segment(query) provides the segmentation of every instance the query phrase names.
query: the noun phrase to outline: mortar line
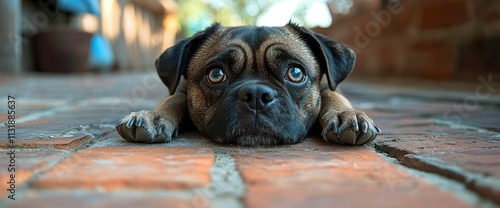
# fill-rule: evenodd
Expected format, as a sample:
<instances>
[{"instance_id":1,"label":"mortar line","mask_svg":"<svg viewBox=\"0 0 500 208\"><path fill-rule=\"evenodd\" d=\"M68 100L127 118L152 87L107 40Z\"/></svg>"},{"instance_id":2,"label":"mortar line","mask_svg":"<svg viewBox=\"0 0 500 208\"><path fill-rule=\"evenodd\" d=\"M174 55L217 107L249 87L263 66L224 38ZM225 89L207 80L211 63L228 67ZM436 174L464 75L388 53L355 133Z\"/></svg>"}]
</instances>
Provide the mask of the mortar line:
<instances>
[{"instance_id":1,"label":"mortar line","mask_svg":"<svg viewBox=\"0 0 500 208\"><path fill-rule=\"evenodd\" d=\"M243 180L238 170L235 162L235 158L231 154L233 150L222 147L212 147L215 154L215 158L214 163L210 171L211 177L211 183L207 190L208 195L211 200L213 207L235 207L237 208L244 207L242 200L246 192L246 185Z\"/></svg>"},{"instance_id":2,"label":"mortar line","mask_svg":"<svg viewBox=\"0 0 500 208\"><path fill-rule=\"evenodd\" d=\"M405 154L400 158L393 157L388 155L388 153L378 148L371 146L379 156L387 161L408 172L413 176L430 184L437 186L439 189L452 194L454 196L472 205L487 208L499 206L492 202L489 198L481 196L473 190L472 190L467 187L467 183L477 177L473 174L462 170L460 167L452 165L442 166L445 168L458 169L461 171L457 173L460 174L466 179L463 181L451 178L448 176L435 172L431 172L424 170L418 169L415 167L410 167L402 163L402 161L405 157L412 156L419 156L414 154L410 153ZM434 164L428 164L432 166Z\"/></svg>"},{"instance_id":3,"label":"mortar line","mask_svg":"<svg viewBox=\"0 0 500 208\"><path fill-rule=\"evenodd\" d=\"M46 166L39 169L34 169L30 177L20 186L16 190L16 194L18 194L20 198L26 193L33 189L33 183L42 175L47 172L58 164L62 161L70 157L79 151L87 148L91 146L95 143L99 141L113 131L111 129L105 130L104 128L102 133L94 135L89 135L92 139L74 148L65 150L66 149L59 149L49 146L45 147L31 148L24 148L20 147L15 149L21 151L17 154L22 154L23 151L41 151L45 150L50 151L58 151L64 153L59 157L54 160L48 161ZM0 200L0 205L7 203L6 199Z\"/></svg>"},{"instance_id":4,"label":"mortar line","mask_svg":"<svg viewBox=\"0 0 500 208\"><path fill-rule=\"evenodd\" d=\"M44 150L59 151L63 152L63 155L59 157L54 160L48 162L47 166L44 167L39 170L34 170L30 177L25 183L21 190L20 189L20 194L30 191L28 190L33 190L33 183L42 175L47 172L61 162L68 158L72 156L81 150L86 149L99 141L107 136L107 135L113 131L103 131L103 133L96 135L90 135L92 139L72 149L68 149L68 150L52 148L49 147L45 148L31 149L29 150L37 151Z\"/></svg>"}]
</instances>

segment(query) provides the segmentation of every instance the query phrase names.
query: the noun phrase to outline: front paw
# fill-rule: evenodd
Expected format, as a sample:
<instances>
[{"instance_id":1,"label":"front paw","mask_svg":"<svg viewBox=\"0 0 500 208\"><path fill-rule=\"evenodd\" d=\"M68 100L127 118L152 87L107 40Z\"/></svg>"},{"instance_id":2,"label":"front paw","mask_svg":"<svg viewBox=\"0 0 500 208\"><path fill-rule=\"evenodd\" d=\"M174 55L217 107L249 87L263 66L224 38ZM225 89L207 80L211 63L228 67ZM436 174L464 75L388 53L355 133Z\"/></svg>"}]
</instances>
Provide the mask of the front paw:
<instances>
[{"instance_id":1,"label":"front paw","mask_svg":"<svg viewBox=\"0 0 500 208\"><path fill-rule=\"evenodd\" d=\"M122 119L116 124L116 128L118 132L122 137L128 141L133 142L155 143L166 142L171 141L171 138L176 136L178 131L178 123L176 119L170 118L166 113L154 111L143 110L138 112L133 112L126 116Z\"/></svg>"},{"instance_id":2,"label":"front paw","mask_svg":"<svg viewBox=\"0 0 500 208\"><path fill-rule=\"evenodd\" d=\"M375 125L372 119L363 112L352 109L353 110L349 110L341 112L333 112L331 111L323 115L322 116L320 122L323 129L322 134L323 138L327 141L342 144L359 145L367 143L375 139L377 135L381 133L381 130L377 127Z\"/></svg>"}]
</instances>

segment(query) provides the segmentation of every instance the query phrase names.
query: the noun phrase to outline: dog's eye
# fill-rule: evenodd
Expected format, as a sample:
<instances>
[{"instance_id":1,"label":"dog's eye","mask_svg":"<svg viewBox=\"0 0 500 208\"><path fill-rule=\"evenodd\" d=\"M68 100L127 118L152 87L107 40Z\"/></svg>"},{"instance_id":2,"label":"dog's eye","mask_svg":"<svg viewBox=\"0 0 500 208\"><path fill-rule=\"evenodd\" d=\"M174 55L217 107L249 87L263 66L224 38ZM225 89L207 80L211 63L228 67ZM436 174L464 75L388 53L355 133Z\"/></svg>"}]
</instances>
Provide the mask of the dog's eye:
<instances>
[{"instance_id":1,"label":"dog's eye","mask_svg":"<svg viewBox=\"0 0 500 208\"><path fill-rule=\"evenodd\" d=\"M292 66L290 67L289 67L287 72L287 76L290 81L298 83L303 81L305 77L305 75L302 69L296 66Z\"/></svg>"},{"instance_id":2,"label":"dog's eye","mask_svg":"<svg viewBox=\"0 0 500 208\"><path fill-rule=\"evenodd\" d=\"M222 82L226 80L226 76L223 70L219 68L214 68L209 71L207 75L207 79L210 83L215 84L221 83Z\"/></svg>"}]
</instances>

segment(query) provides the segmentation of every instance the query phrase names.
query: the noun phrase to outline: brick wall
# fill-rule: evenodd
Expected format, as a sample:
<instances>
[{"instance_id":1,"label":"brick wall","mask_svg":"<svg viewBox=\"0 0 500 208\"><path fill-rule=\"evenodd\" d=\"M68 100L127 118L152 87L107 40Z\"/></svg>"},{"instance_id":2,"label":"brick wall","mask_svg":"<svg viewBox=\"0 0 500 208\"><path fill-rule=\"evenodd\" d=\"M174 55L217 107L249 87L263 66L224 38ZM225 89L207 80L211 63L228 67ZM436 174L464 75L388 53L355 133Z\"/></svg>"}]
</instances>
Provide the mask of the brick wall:
<instances>
[{"instance_id":1,"label":"brick wall","mask_svg":"<svg viewBox=\"0 0 500 208\"><path fill-rule=\"evenodd\" d=\"M457 79L464 80L476 80L480 74L493 74L494 79L500 76L500 0L400 0L355 0L348 14L333 14L334 22L330 28L318 28L314 29L348 45L356 51L358 55L357 65L354 74L376 76L394 75L443 80ZM328 5L334 11L335 4Z\"/></svg>"}]
</instances>

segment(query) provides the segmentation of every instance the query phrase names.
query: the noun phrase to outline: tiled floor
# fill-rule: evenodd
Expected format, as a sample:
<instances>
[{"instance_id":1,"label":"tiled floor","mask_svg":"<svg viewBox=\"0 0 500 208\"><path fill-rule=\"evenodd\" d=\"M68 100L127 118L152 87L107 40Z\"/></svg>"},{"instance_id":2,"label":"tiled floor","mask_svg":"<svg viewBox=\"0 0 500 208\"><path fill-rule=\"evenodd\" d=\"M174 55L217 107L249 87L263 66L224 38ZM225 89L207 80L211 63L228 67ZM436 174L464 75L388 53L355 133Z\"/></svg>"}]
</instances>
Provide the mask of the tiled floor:
<instances>
[{"instance_id":1,"label":"tiled floor","mask_svg":"<svg viewBox=\"0 0 500 208\"><path fill-rule=\"evenodd\" d=\"M0 207L408 207L490 207L500 203L500 84L490 84L486 74L475 83L442 83L413 80L368 80L352 79L340 86L355 106L371 115L383 132L373 143L363 146L343 146L323 142L316 131L301 144L262 148L242 147L212 143L195 132L184 132L168 144L139 144L126 142L114 131L114 123L129 112L153 108L168 92L153 72L138 74L65 75L47 75L37 74L0 77L1 106L0 150L2 154L0 162ZM14 144L9 143L7 121L9 95L15 98L15 133ZM9 172L9 165L16 170Z\"/></svg>"}]
</instances>

